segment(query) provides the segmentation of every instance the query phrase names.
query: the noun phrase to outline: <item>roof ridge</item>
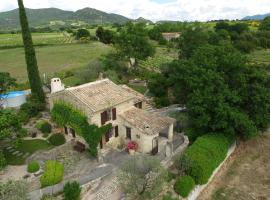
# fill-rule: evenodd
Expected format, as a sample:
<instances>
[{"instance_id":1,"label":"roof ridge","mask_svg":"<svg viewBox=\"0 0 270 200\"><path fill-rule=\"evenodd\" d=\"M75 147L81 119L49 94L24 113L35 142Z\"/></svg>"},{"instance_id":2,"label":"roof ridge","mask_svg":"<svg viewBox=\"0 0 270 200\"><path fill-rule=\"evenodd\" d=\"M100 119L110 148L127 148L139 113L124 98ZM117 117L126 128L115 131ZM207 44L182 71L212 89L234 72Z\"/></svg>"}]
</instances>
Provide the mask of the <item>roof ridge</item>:
<instances>
[{"instance_id":1,"label":"roof ridge","mask_svg":"<svg viewBox=\"0 0 270 200\"><path fill-rule=\"evenodd\" d=\"M68 88L66 90L70 91L73 90L83 88L88 86L95 85L100 83L105 82L107 81L112 83L114 84L116 84L112 82L110 79L106 78L106 79L99 80L92 82L91 82L77 86Z\"/></svg>"}]
</instances>

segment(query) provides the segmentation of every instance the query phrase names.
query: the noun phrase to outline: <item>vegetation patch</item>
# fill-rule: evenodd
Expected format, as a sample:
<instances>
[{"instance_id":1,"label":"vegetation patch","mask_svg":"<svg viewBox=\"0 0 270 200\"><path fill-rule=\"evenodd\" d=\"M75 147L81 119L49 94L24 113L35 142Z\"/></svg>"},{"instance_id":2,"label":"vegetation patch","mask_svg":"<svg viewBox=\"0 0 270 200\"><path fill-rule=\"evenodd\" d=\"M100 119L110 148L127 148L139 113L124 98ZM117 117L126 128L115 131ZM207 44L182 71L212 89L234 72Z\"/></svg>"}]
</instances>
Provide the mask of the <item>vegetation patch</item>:
<instances>
[{"instance_id":1,"label":"vegetation patch","mask_svg":"<svg viewBox=\"0 0 270 200\"><path fill-rule=\"evenodd\" d=\"M27 169L28 172L30 173L34 173L38 171L39 171L40 167L39 162L37 161L32 161L32 162L28 164Z\"/></svg>"},{"instance_id":2,"label":"vegetation patch","mask_svg":"<svg viewBox=\"0 0 270 200\"><path fill-rule=\"evenodd\" d=\"M51 186L56 184L62 181L64 173L64 168L63 164L60 163L56 161L46 161L45 166L45 170L43 175L41 176L40 181L42 187Z\"/></svg>"},{"instance_id":3,"label":"vegetation patch","mask_svg":"<svg viewBox=\"0 0 270 200\"><path fill-rule=\"evenodd\" d=\"M52 128L51 124L47 121L45 120L41 120L43 121L39 121L36 125L36 128L40 130L41 132L45 134L47 133L51 133Z\"/></svg>"},{"instance_id":4,"label":"vegetation patch","mask_svg":"<svg viewBox=\"0 0 270 200\"><path fill-rule=\"evenodd\" d=\"M213 172L225 158L229 147L231 143L228 138L220 134L210 134L199 137L187 150L186 150L180 162L184 163L186 168L185 170L187 174L193 178L197 184L203 184L207 183L209 179Z\"/></svg>"},{"instance_id":5,"label":"vegetation patch","mask_svg":"<svg viewBox=\"0 0 270 200\"><path fill-rule=\"evenodd\" d=\"M52 137L51 135L49 139L48 139L51 144L55 146L59 146L64 144L66 141L65 136L62 134L53 134Z\"/></svg>"},{"instance_id":6,"label":"vegetation patch","mask_svg":"<svg viewBox=\"0 0 270 200\"><path fill-rule=\"evenodd\" d=\"M75 182L69 182L65 184L64 189L64 199L67 200L78 200L80 199L80 195L81 191L80 184L78 182L74 181Z\"/></svg>"},{"instance_id":7,"label":"vegetation patch","mask_svg":"<svg viewBox=\"0 0 270 200\"><path fill-rule=\"evenodd\" d=\"M97 147L103 135L111 128L111 124L101 127L100 128L95 125L89 124L88 121L87 117L78 110L74 109L71 105L68 105L64 103L59 102L54 104L51 115L53 120L61 127L68 125L74 129L76 133L82 136L89 145L89 151L92 156L96 157L97 155Z\"/></svg>"},{"instance_id":8,"label":"vegetation patch","mask_svg":"<svg viewBox=\"0 0 270 200\"><path fill-rule=\"evenodd\" d=\"M195 182L192 177L188 176L182 176L184 177L179 177L176 181L174 188L176 193L180 194L182 197L186 198L193 189L195 185Z\"/></svg>"}]
</instances>

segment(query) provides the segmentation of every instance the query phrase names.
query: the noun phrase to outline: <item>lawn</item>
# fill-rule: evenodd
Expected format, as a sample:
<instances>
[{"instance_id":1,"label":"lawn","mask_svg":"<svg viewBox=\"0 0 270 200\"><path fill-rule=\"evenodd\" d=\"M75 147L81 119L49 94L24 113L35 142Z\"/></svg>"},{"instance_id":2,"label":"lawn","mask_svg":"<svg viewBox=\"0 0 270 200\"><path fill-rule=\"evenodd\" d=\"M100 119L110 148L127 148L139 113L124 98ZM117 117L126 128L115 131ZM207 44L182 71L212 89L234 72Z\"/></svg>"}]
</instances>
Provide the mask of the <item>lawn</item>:
<instances>
[{"instance_id":1,"label":"lawn","mask_svg":"<svg viewBox=\"0 0 270 200\"><path fill-rule=\"evenodd\" d=\"M52 148L52 145L46 141L45 140L41 140L37 139L35 140L22 140L22 142L23 143L19 144L18 148L15 148L15 150L21 152L25 154L28 153L28 156L39 150L44 150ZM5 157L7 160L8 164L13 165L23 165L25 162L26 157L25 159L23 156L18 156L14 155L5 149L4 148L4 153Z\"/></svg>"},{"instance_id":2,"label":"lawn","mask_svg":"<svg viewBox=\"0 0 270 200\"><path fill-rule=\"evenodd\" d=\"M86 66L90 62L111 51L111 47L98 42L93 42L86 44L71 44L52 46L36 47L36 51L40 73L46 73L50 75L56 72L67 70L80 68ZM24 52L23 48L16 48L12 49L4 49L0 50L0 71L4 71L8 72L20 82L24 82L27 81L27 77L26 66L24 56Z\"/></svg>"},{"instance_id":3,"label":"lawn","mask_svg":"<svg viewBox=\"0 0 270 200\"><path fill-rule=\"evenodd\" d=\"M249 59L250 57L251 61L259 63L268 64L270 64L270 49L266 49L261 50L257 50L250 54Z\"/></svg>"}]
</instances>

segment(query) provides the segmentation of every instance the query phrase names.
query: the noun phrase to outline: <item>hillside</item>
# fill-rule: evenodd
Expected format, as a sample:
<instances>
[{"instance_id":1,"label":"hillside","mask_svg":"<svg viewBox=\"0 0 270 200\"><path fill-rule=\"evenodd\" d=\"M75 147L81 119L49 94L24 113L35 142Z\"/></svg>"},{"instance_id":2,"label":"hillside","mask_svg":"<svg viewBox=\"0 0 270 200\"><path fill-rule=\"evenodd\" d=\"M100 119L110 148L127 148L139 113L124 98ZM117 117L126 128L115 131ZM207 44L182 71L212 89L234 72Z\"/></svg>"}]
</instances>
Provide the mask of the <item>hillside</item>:
<instances>
[{"instance_id":1,"label":"hillside","mask_svg":"<svg viewBox=\"0 0 270 200\"><path fill-rule=\"evenodd\" d=\"M270 13L266 13L268 14L257 15L244 17L243 20L262 20L266 17L270 16Z\"/></svg>"},{"instance_id":2,"label":"hillside","mask_svg":"<svg viewBox=\"0 0 270 200\"><path fill-rule=\"evenodd\" d=\"M75 12L62 10L55 8L46 8L42 9L26 9L27 14L29 19L30 26L36 26L49 25L53 21L61 21L65 22L76 21L83 21L90 24L95 24L108 23L110 24L115 23L119 23L121 24L131 20L123 16L115 14L110 14L105 12L90 8L86 8L79 10ZM0 27L8 29L9 28L18 28L20 24L19 22L18 9L0 13Z\"/></svg>"}]
</instances>

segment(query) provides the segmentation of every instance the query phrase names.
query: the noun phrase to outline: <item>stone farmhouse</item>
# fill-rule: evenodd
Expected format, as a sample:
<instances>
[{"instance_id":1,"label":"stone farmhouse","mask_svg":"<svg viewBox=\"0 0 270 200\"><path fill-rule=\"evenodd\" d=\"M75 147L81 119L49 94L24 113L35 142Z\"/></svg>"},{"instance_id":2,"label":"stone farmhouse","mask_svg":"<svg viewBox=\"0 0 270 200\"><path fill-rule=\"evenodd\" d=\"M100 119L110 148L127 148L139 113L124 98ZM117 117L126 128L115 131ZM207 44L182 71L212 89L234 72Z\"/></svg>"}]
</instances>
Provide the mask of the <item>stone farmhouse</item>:
<instances>
[{"instance_id":1,"label":"stone farmhouse","mask_svg":"<svg viewBox=\"0 0 270 200\"><path fill-rule=\"evenodd\" d=\"M168 41L171 41L172 39L176 39L180 37L182 35L178 32L166 32L162 33L163 38Z\"/></svg>"},{"instance_id":2,"label":"stone farmhouse","mask_svg":"<svg viewBox=\"0 0 270 200\"><path fill-rule=\"evenodd\" d=\"M168 151L168 148L172 150L172 143L174 130L173 130L175 119L160 116L152 113L145 110L147 102L146 98L141 94L137 92L125 85L117 85L108 79L104 79L78 86L65 89L59 78L54 78L51 83L50 108L52 109L55 102L65 102L72 105L83 113L88 117L89 123L95 124L99 127L106 124L111 123L113 128L106 133L100 142L99 149L117 148L125 145L130 141L136 141L138 145L138 152L155 154L161 151ZM66 127L64 131L72 133L74 137L76 136L75 132L68 127Z\"/></svg>"}]
</instances>

